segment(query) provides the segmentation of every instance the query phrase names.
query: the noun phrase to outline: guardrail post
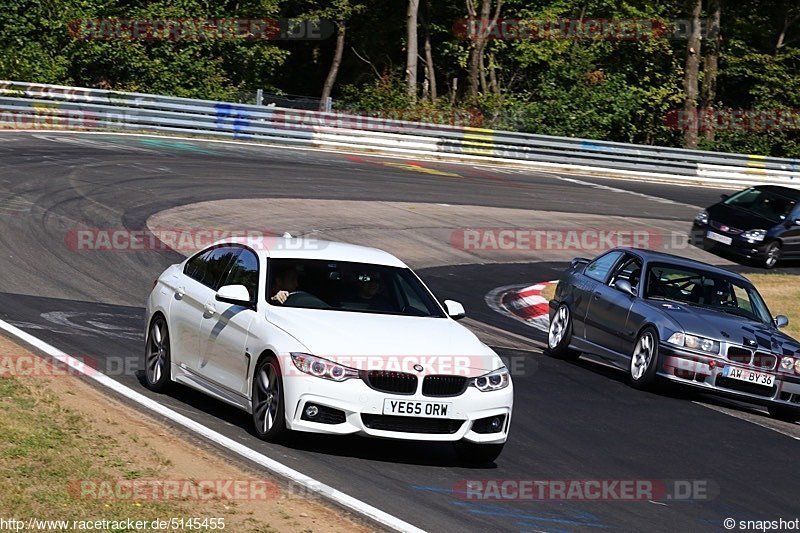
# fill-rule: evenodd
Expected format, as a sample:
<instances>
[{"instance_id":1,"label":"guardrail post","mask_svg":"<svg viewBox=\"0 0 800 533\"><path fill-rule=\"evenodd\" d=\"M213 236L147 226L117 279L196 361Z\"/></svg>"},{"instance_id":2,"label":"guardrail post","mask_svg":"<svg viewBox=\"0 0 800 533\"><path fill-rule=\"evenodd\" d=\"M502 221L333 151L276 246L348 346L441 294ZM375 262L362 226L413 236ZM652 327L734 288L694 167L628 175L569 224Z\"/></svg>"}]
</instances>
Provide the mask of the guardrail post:
<instances>
[{"instance_id":1,"label":"guardrail post","mask_svg":"<svg viewBox=\"0 0 800 533\"><path fill-rule=\"evenodd\" d=\"M263 104L263 89L257 89L256 96L256 105L260 105L259 106Z\"/></svg>"},{"instance_id":2,"label":"guardrail post","mask_svg":"<svg viewBox=\"0 0 800 533\"><path fill-rule=\"evenodd\" d=\"M329 112L328 113L332 111L332 99L331 97L327 97L325 101L325 112Z\"/></svg>"}]
</instances>

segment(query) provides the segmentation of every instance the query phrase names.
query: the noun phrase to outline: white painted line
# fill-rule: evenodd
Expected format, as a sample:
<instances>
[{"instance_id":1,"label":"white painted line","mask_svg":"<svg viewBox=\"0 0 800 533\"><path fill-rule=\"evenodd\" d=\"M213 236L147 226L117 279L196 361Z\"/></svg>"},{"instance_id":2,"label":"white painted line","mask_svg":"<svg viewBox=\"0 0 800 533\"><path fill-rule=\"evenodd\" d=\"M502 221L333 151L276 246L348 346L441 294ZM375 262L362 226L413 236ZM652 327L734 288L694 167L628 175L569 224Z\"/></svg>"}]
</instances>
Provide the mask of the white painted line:
<instances>
[{"instance_id":1,"label":"white painted line","mask_svg":"<svg viewBox=\"0 0 800 533\"><path fill-rule=\"evenodd\" d=\"M415 533L424 531L383 511L333 488L263 455L145 396L101 373L94 370L78 360L36 337L0 319L0 328L8 333L65 364L102 385L153 412L221 446L230 451L255 463L280 476L303 486L311 491L343 507L394 530Z\"/></svg>"},{"instance_id":2,"label":"white painted line","mask_svg":"<svg viewBox=\"0 0 800 533\"><path fill-rule=\"evenodd\" d=\"M726 409L696 401L692 401L692 403L702 406L715 411L753 424L776 432L789 437L795 440L800 440L800 437L794 435L782 430L756 421L746 417L733 414Z\"/></svg>"}]
</instances>

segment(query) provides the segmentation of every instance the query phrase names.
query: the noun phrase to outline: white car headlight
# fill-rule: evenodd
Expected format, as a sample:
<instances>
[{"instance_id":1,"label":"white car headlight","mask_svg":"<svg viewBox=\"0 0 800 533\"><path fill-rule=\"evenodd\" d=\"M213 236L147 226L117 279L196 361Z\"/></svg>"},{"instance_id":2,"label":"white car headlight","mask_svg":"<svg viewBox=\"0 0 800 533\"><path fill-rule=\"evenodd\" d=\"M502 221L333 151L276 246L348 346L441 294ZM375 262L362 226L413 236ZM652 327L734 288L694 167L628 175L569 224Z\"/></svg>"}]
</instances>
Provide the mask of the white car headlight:
<instances>
[{"instance_id":1,"label":"white car headlight","mask_svg":"<svg viewBox=\"0 0 800 533\"><path fill-rule=\"evenodd\" d=\"M352 368L341 365L326 359L303 353L291 353L292 360L299 371L321 378L340 382L348 379L360 377L357 369Z\"/></svg>"},{"instance_id":2,"label":"white car headlight","mask_svg":"<svg viewBox=\"0 0 800 533\"><path fill-rule=\"evenodd\" d=\"M711 354L719 354L720 350L720 343L710 339L691 335L680 332L673 333L667 341L668 343Z\"/></svg>"},{"instance_id":3,"label":"white car headlight","mask_svg":"<svg viewBox=\"0 0 800 533\"><path fill-rule=\"evenodd\" d=\"M742 235L743 238L749 241L755 242L759 242L763 241L766 236L766 230L762 229L757 229L755 230L745 231Z\"/></svg>"},{"instance_id":4,"label":"white car headlight","mask_svg":"<svg viewBox=\"0 0 800 533\"><path fill-rule=\"evenodd\" d=\"M707 211L705 210L701 210L695 217L695 221L699 223L700 224L704 225L708 224L709 216Z\"/></svg>"},{"instance_id":5,"label":"white car headlight","mask_svg":"<svg viewBox=\"0 0 800 533\"><path fill-rule=\"evenodd\" d=\"M482 392L498 390L502 389L508 386L510 382L510 377L507 368L503 367L501 368L470 380L470 385L475 387Z\"/></svg>"}]
</instances>

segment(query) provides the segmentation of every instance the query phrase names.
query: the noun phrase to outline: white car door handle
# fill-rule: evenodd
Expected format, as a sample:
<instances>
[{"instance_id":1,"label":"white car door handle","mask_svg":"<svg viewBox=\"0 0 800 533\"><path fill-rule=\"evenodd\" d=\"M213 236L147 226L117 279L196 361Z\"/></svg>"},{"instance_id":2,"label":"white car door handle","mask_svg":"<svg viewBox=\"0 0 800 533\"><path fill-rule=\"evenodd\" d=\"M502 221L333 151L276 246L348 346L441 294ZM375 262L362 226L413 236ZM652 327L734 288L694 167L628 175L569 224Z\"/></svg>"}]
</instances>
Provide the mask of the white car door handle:
<instances>
[{"instance_id":1,"label":"white car door handle","mask_svg":"<svg viewBox=\"0 0 800 533\"><path fill-rule=\"evenodd\" d=\"M208 303L204 305L204 310L207 315L214 315L216 312L215 306L210 303Z\"/></svg>"},{"instance_id":2,"label":"white car door handle","mask_svg":"<svg viewBox=\"0 0 800 533\"><path fill-rule=\"evenodd\" d=\"M183 287L178 287L175 291L176 296L178 299L182 299L184 297L185 293L185 288Z\"/></svg>"}]
</instances>

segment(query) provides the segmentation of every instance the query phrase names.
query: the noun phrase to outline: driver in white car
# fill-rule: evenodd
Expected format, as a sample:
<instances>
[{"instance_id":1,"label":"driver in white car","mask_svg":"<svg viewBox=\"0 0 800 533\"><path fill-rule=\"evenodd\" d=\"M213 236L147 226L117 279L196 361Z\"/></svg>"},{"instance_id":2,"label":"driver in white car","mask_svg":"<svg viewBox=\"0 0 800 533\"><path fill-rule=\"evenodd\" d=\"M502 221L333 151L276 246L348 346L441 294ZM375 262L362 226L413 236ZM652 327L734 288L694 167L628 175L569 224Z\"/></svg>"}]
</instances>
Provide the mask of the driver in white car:
<instances>
[{"instance_id":1,"label":"driver in white car","mask_svg":"<svg viewBox=\"0 0 800 533\"><path fill-rule=\"evenodd\" d=\"M291 267L276 274L273 283L273 291L274 293L271 299L280 304L285 303L291 293L297 290L299 284L297 268Z\"/></svg>"}]
</instances>

